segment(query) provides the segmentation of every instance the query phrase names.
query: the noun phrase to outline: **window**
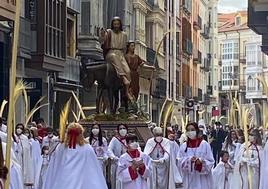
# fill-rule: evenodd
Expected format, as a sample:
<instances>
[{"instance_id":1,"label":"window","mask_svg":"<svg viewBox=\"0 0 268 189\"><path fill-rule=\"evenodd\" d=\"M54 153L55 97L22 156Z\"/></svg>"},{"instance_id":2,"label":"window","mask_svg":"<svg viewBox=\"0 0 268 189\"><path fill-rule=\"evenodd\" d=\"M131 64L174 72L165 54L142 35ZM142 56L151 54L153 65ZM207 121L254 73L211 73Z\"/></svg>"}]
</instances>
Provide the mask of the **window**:
<instances>
[{"instance_id":1,"label":"window","mask_svg":"<svg viewBox=\"0 0 268 189\"><path fill-rule=\"evenodd\" d=\"M241 24L241 17L236 17L236 26L240 26Z\"/></svg>"},{"instance_id":2,"label":"window","mask_svg":"<svg viewBox=\"0 0 268 189\"><path fill-rule=\"evenodd\" d=\"M239 59L239 46L237 42L231 41L232 42L227 42L222 45L222 59L225 60Z\"/></svg>"},{"instance_id":3,"label":"window","mask_svg":"<svg viewBox=\"0 0 268 189\"><path fill-rule=\"evenodd\" d=\"M74 21L70 19L67 19L67 56L74 57L75 57L76 46L75 41L75 32Z\"/></svg>"}]
</instances>

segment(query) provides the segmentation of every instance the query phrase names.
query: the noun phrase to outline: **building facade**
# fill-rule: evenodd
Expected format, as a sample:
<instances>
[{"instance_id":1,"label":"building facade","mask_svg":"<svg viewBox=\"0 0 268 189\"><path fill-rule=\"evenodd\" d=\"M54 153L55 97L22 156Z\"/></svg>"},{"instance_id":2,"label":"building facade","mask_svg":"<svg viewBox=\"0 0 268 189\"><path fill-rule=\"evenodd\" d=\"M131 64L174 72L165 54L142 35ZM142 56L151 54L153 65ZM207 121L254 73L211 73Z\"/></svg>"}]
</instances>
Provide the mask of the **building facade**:
<instances>
[{"instance_id":1,"label":"building facade","mask_svg":"<svg viewBox=\"0 0 268 189\"><path fill-rule=\"evenodd\" d=\"M248 27L247 11L241 11L236 13L219 15L219 62L221 66L221 91L220 95L221 101L221 109L222 115L228 116L228 111L230 99L226 94L231 93L233 98L236 92L240 104L245 104L250 103L254 108L254 113L256 118L255 123L260 124L262 120L261 113L266 106L265 96L260 82L255 77L265 74L266 70L266 56L261 51L262 38Z\"/></svg>"},{"instance_id":2,"label":"building facade","mask_svg":"<svg viewBox=\"0 0 268 189\"><path fill-rule=\"evenodd\" d=\"M76 54L76 50L77 16L80 11L80 1L74 0L58 0L54 1L38 0L23 0L21 3L21 14L20 23L19 44L17 66L17 79L23 79L27 86L27 93L29 101L29 109L33 108L35 104L42 96L47 96L43 103L49 103L49 106L43 108L35 114L34 118L43 117L48 124L54 127L58 127L59 121L59 114L65 104L72 94L73 91L78 94L80 88L79 84L80 80L79 73L80 69L79 60ZM25 107L22 97L18 103L18 111L16 111L17 122L24 122L25 116Z\"/></svg>"}]
</instances>

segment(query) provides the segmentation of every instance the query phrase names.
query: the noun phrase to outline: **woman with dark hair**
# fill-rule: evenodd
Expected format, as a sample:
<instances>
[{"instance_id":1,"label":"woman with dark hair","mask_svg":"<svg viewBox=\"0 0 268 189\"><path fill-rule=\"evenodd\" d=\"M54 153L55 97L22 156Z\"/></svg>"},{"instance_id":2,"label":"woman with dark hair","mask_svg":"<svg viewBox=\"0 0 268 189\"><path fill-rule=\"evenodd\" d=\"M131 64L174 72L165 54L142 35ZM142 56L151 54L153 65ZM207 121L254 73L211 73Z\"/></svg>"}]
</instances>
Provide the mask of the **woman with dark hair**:
<instances>
[{"instance_id":1,"label":"woman with dark hair","mask_svg":"<svg viewBox=\"0 0 268 189\"><path fill-rule=\"evenodd\" d=\"M108 158L108 147L107 140L102 136L102 132L101 127L99 124L95 123L92 127L89 138L88 139L89 143L93 148L101 166L104 173L106 176L105 169L106 171L105 162Z\"/></svg>"},{"instance_id":2,"label":"woman with dark hair","mask_svg":"<svg viewBox=\"0 0 268 189\"><path fill-rule=\"evenodd\" d=\"M178 155L179 165L182 171L183 183L183 189L201 189L205 188L208 189L212 189L213 180L212 179L212 169L214 164L214 160L211 148L209 144L203 139L198 137L199 129L197 123L189 123L186 127L186 131L187 141L181 145L180 150Z\"/></svg>"},{"instance_id":3,"label":"woman with dark hair","mask_svg":"<svg viewBox=\"0 0 268 189\"><path fill-rule=\"evenodd\" d=\"M239 189L241 185L243 189L251 189L249 188L256 189L254 188L259 189L260 183L260 168L262 164L261 159L263 151L262 144L262 140L259 132L258 129L253 129L249 131L248 142L250 143L245 143L241 145L237 158L236 170L239 171L240 175L239 174L240 180L239 178L235 179L238 181L237 186L234 187L234 189Z\"/></svg>"},{"instance_id":4,"label":"woman with dark hair","mask_svg":"<svg viewBox=\"0 0 268 189\"><path fill-rule=\"evenodd\" d=\"M120 186L120 185L119 181L116 178L116 173L118 165L118 161L121 155L125 153L126 152L128 147L127 146L126 138L128 130L128 129L127 125L121 124L120 123L117 127L118 136L114 136L110 142L108 148L109 156L112 161L111 170L111 181L112 189L117 189L115 188Z\"/></svg>"},{"instance_id":5,"label":"woman with dark hair","mask_svg":"<svg viewBox=\"0 0 268 189\"><path fill-rule=\"evenodd\" d=\"M237 145L237 142L238 138L236 132L233 130L231 130L228 134L223 145L223 146L222 150L227 151L229 154L229 160L233 167L235 164L235 154L237 147L239 147L239 145Z\"/></svg>"}]
</instances>

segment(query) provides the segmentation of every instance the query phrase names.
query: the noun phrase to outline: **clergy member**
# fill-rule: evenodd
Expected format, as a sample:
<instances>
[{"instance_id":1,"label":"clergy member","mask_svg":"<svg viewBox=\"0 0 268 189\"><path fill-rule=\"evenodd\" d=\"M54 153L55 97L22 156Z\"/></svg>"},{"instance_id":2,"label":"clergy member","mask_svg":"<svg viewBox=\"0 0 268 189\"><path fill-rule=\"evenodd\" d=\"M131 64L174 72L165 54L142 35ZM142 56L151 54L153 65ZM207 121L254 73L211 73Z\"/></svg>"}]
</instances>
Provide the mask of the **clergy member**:
<instances>
[{"instance_id":1,"label":"clergy member","mask_svg":"<svg viewBox=\"0 0 268 189\"><path fill-rule=\"evenodd\" d=\"M110 142L108 149L109 156L112 160L111 171L111 188L114 189L120 189L120 185L117 179L116 178L116 174L118 165L118 161L121 155L125 153L127 151L127 147L126 138L128 130L127 126L123 124L121 124L117 126L117 128L118 136L114 136Z\"/></svg>"},{"instance_id":2,"label":"clergy member","mask_svg":"<svg viewBox=\"0 0 268 189\"><path fill-rule=\"evenodd\" d=\"M122 155L119 160L117 173L117 177L121 183L122 189L149 189L147 184L147 180L150 176L151 172L150 167L150 157L139 150L139 146L138 139L136 135L128 135L126 138L127 145L128 147L127 152Z\"/></svg>"},{"instance_id":3,"label":"clergy member","mask_svg":"<svg viewBox=\"0 0 268 189\"><path fill-rule=\"evenodd\" d=\"M202 138L198 138L199 128L197 123L189 123L186 127L187 142L183 143L181 147L178 155L179 165L182 171L183 185L184 189L212 189L213 180L212 179L212 169L214 164L214 160L210 145Z\"/></svg>"},{"instance_id":4,"label":"clergy member","mask_svg":"<svg viewBox=\"0 0 268 189\"><path fill-rule=\"evenodd\" d=\"M153 189L164 189L171 188L176 185L174 179L172 182L173 176L168 176L171 174L170 157L170 143L168 139L164 138L163 137L163 131L161 127L155 127L153 130L154 137L148 140L145 147L144 152L146 154L150 156L152 163L152 175L150 178L150 188Z\"/></svg>"},{"instance_id":5,"label":"clergy member","mask_svg":"<svg viewBox=\"0 0 268 189\"><path fill-rule=\"evenodd\" d=\"M63 143L59 144L56 149L51 156L43 189L86 189L90 188L97 189L107 189L107 185L93 148L89 145L85 144L85 140L83 136L84 132L83 128L80 124L76 123L71 123L68 127L66 137Z\"/></svg>"}]
</instances>

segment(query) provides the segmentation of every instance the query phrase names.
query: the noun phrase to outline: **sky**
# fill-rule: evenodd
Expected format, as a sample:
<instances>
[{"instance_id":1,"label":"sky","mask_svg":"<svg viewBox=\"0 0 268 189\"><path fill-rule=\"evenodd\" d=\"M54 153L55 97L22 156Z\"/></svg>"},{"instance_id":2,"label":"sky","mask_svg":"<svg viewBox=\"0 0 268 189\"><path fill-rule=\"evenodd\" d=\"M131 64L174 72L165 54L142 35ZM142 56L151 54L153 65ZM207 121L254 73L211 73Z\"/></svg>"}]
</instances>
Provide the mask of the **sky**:
<instances>
[{"instance_id":1,"label":"sky","mask_svg":"<svg viewBox=\"0 0 268 189\"><path fill-rule=\"evenodd\" d=\"M245 10L247 8L247 4L248 0L219 0L218 12L221 13L236 12L234 11L241 10Z\"/></svg>"}]
</instances>

